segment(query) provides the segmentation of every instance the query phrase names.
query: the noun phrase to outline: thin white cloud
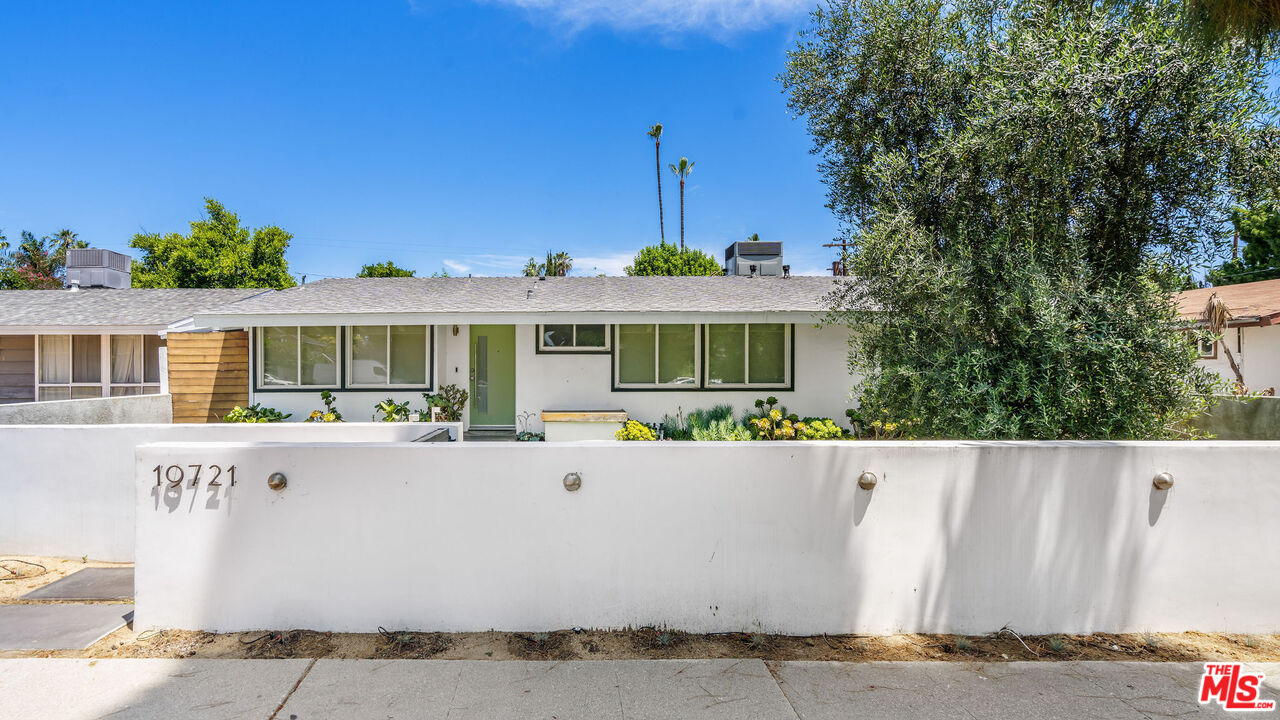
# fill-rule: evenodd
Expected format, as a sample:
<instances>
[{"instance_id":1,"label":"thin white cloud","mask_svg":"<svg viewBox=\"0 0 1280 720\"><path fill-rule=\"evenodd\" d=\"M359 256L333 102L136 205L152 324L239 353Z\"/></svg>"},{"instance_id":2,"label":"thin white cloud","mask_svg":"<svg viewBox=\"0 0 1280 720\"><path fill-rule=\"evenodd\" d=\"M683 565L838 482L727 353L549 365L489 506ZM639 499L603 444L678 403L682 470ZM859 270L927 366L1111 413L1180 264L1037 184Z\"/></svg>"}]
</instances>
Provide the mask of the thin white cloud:
<instances>
[{"instance_id":1,"label":"thin white cloud","mask_svg":"<svg viewBox=\"0 0 1280 720\"><path fill-rule=\"evenodd\" d=\"M813 6L812 0L479 0L523 9L538 17L545 17L575 32L597 24L624 30L655 30L671 32L708 32L714 35L728 35L762 28L801 17Z\"/></svg>"},{"instance_id":2,"label":"thin white cloud","mask_svg":"<svg viewBox=\"0 0 1280 720\"><path fill-rule=\"evenodd\" d=\"M624 275L623 268L634 260L634 253L617 253L611 255L587 257L578 257L574 258L571 274L581 276L592 276L601 274L612 275Z\"/></svg>"},{"instance_id":3,"label":"thin white cloud","mask_svg":"<svg viewBox=\"0 0 1280 720\"><path fill-rule=\"evenodd\" d=\"M463 274L467 273L471 270L471 266L451 259L444 259L442 263L446 269L452 273L459 274Z\"/></svg>"}]
</instances>

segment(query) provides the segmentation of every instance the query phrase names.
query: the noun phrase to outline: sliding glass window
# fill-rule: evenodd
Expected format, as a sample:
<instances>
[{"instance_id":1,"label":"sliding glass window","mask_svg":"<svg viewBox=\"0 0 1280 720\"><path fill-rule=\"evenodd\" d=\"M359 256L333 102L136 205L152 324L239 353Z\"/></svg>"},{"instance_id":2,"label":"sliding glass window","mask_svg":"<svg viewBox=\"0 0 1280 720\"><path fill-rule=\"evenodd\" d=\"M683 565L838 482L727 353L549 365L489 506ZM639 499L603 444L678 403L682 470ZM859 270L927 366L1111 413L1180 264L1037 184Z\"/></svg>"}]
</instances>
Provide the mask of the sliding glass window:
<instances>
[{"instance_id":1,"label":"sliding glass window","mask_svg":"<svg viewBox=\"0 0 1280 720\"><path fill-rule=\"evenodd\" d=\"M349 387L428 388L431 384L430 344L431 340L430 326L418 325L393 326L375 325L371 326L352 326L348 328L348 373L347 382Z\"/></svg>"},{"instance_id":2,"label":"sliding glass window","mask_svg":"<svg viewBox=\"0 0 1280 720\"><path fill-rule=\"evenodd\" d=\"M779 323L762 324L711 324L706 326L706 384L708 388L780 388L789 386L791 378L791 325Z\"/></svg>"},{"instance_id":3,"label":"sliding glass window","mask_svg":"<svg viewBox=\"0 0 1280 720\"><path fill-rule=\"evenodd\" d=\"M614 377L618 389L682 389L698 384L698 355L699 347L697 326L692 324L628 325L617 325Z\"/></svg>"},{"instance_id":4,"label":"sliding glass window","mask_svg":"<svg viewBox=\"0 0 1280 720\"><path fill-rule=\"evenodd\" d=\"M338 328L329 326L305 326L301 327L266 327L258 330L258 387L335 388L338 384Z\"/></svg>"}]
</instances>

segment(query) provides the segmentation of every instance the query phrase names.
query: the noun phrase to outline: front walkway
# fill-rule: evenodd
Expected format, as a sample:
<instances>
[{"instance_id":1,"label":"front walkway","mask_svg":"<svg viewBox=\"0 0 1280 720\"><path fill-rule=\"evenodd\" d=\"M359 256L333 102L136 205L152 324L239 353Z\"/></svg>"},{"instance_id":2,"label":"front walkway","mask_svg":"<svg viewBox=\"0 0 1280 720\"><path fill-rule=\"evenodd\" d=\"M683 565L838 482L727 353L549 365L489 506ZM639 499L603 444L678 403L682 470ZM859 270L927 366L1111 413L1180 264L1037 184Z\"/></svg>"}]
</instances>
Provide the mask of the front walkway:
<instances>
[{"instance_id":1,"label":"front walkway","mask_svg":"<svg viewBox=\"0 0 1280 720\"><path fill-rule=\"evenodd\" d=\"M862 663L806 662L763 662L759 660L647 660L562 662L410 660L166 660L0 659L0 716L7 720L200 718L272 720L393 718L397 720L532 718L583 719L636 718L826 720L853 718L911 719L944 718L1086 718L1229 717L1219 706L1201 706L1195 701L1202 665L1191 663L1068 662L973 664L944 662ZM1252 670L1268 673L1262 698L1274 699L1280 691L1280 664L1254 664Z\"/></svg>"}]
</instances>

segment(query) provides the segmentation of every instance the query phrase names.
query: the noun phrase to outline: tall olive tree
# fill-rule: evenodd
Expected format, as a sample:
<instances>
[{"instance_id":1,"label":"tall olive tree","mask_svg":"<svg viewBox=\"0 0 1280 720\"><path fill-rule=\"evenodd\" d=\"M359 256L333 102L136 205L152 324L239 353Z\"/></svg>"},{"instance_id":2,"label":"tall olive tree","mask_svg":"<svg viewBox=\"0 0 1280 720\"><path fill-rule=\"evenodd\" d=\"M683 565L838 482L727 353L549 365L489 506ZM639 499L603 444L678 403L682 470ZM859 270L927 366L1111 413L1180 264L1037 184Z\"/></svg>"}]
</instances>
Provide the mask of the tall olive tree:
<instances>
[{"instance_id":1,"label":"tall olive tree","mask_svg":"<svg viewBox=\"0 0 1280 720\"><path fill-rule=\"evenodd\" d=\"M869 0L833 4L815 12L781 76L792 110L808 124L833 209L848 229L853 280L832 296L834 315L853 327L851 363L864 376L857 390L863 413L896 419L919 419L921 435L996 438L1162 437L1175 434L1186 416L1199 411L1212 379L1199 367L1168 296L1170 272L1216 254L1226 236L1229 199L1249 197L1274 179L1274 128L1266 85L1271 56L1234 39L1208 43L1187 34L1184 1L1062 3L1054 0Z\"/></svg>"}]
</instances>

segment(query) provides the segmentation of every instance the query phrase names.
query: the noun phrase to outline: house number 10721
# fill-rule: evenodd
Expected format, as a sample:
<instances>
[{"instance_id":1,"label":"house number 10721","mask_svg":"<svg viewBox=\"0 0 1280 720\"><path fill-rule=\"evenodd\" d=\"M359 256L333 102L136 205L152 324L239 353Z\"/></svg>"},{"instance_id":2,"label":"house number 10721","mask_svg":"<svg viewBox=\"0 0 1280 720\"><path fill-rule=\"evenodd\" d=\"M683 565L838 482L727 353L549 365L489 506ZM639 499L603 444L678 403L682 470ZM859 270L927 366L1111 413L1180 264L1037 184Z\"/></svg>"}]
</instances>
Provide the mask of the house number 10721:
<instances>
[{"instance_id":1,"label":"house number 10721","mask_svg":"<svg viewBox=\"0 0 1280 720\"><path fill-rule=\"evenodd\" d=\"M202 472L206 466L212 475L206 483L207 487L219 487L224 484L218 479L225 473L221 466L213 464L207 466L200 464L192 464L187 466L173 465L166 466L158 465L152 470L156 475L156 487L160 487L163 483L167 482L169 486L175 488L181 486L186 479L186 469L193 470L190 480L190 488L196 488L199 484ZM235 476L236 467L233 465L226 469L226 473L229 477L229 485L233 487L236 483Z\"/></svg>"}]
</instances>

